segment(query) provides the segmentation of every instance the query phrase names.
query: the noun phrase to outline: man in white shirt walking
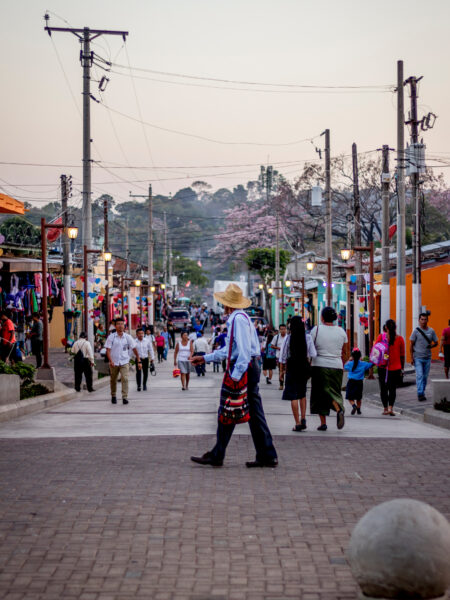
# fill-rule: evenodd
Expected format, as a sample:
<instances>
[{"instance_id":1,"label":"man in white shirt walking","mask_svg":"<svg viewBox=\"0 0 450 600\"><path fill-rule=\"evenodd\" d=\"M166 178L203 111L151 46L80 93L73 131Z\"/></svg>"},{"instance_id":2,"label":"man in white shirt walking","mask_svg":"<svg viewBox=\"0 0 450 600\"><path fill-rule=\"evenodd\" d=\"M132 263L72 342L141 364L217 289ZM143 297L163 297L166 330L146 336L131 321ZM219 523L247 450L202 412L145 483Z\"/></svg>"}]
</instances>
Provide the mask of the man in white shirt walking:
<instances>
[{"instance_id":1,"label":"man in white shirt walking","mask_svg":"<svg viewBox=\"0 0 450 600\"><path fill-rule=\"evenodd\" d=\"M135 340L128 334L124 332L125 324L123 318L117 318L115 322L116 327L116 331L108 336L105 345L107 358L109 362L111 379L110 378L111 401L113 404L117 404L116 390L117 392L117 381L119 372L121 376L122 392L122 398L123 404L128 404L128 387L129 365L131 351L135 354L136 358L137 369L141 369L142 364L136 345Z\"/></svg>"},{"instance_id":2,"label":"man in white shirt walking","mask_svg":"<svg viewBox=\"0 0 450 600\"><path fill-rule=\"evenodd\" d=\"M206 355L209 351L209 345L206 339L203 335L201 331L196 334L198 338L194 342L193 346L194 346L194 356L202 356ZM198 376L205 376L206 369L205 367L205 363L202 364L195 367Z\"/></svg>"},{"instance_id":3,"label":"man in white shirt walking","mask_svg":"<svg viewBox=\"0 0 450 600\"><path fill-rule=\"evenodd\" d=\"M136 333L137 337L135 341L137 351L141 361L141 369L136 369L136 375L137 391L141 391L141 379L143 379L142 389L146 392L147 386L146 388L149 369L149 357L153 363L155 356L151 339L144 337L144 329L137 329Z\"/></svg>"}]
</instances>

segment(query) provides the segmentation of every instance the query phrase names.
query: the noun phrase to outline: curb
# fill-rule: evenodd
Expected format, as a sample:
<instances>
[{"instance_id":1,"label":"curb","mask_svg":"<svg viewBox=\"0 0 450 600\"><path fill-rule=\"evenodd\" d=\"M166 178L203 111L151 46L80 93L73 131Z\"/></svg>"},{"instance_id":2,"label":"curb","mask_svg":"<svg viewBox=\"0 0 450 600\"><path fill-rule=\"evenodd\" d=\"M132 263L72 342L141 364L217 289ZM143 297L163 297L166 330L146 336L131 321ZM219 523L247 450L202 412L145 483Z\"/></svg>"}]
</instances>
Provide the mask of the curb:
<instances>
[{"instance_id":1,"label":"curb","mask_svg":"<svg viewBox=\"0 0 450 600\"><path fill-rule=\"evenodd\" d=\"M424 413L417 413L413 411L395 406L395 412L409 419L429 424L444 429L450 429L450 414L445 413L438 411L431 407L430 408L426 408ZM371 397L363 397L363 401L372 406L383 409L383 406L381 400Z\"/></svg>"},{"instance_id":2,"label":"curb","mask_svg":"<svg viewBox=\"0 0 450 600\"><path fill-rule=\"evenodd\" d=\"M21 400L17 402L0 406L0 422L5 422L20 417L44 410L60 404L64 403L77 397L78 393L74 390L60 384L64 388L54 392L32 398ZM110 377L105 377L95 382L96 389L101 389L108 386L110 381Z\"/></svg>"}]
</instances>

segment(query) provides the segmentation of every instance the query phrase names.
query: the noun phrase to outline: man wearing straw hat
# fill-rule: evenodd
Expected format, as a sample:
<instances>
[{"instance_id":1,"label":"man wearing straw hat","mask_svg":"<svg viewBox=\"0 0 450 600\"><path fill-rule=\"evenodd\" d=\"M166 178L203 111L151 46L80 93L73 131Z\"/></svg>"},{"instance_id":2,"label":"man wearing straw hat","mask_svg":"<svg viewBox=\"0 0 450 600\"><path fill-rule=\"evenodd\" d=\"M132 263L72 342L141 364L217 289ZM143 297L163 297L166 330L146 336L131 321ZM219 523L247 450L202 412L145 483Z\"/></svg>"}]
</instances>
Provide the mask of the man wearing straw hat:
<instances>
[{"instance_id":1,"label":"man wearing straw hat","mask_svg":"<svg viewBox=\"0 0 450 600\"><path fill-rule=\"evenodd\" d=\"M247 372L247 395L250 416L249 423L251 433L256 452L256 460L246 463L247 468L258 467L276 467L278 463L277 455L266 420L259 391L260 367L258 359L260 355L260 346L256 330L252 325L248 316L242 309L246 308L252 304L250 300L244 297L241 289L236 283L230 283L224 292L218 292L214 294L214 298L223 305L228 316L226 346L204 356L193 357L191 361L193 365L199 365L205 362L219 362L230 356L230 374L233 381L240 381L244 373ZM192 456L191 460L201 465L222 466L227 446L234 430L235 424L223 424L219 418L216 444L212 450L199 457ZM233 331L231 352L229 355L230 339Z\"/></svg>"}]
</instances>

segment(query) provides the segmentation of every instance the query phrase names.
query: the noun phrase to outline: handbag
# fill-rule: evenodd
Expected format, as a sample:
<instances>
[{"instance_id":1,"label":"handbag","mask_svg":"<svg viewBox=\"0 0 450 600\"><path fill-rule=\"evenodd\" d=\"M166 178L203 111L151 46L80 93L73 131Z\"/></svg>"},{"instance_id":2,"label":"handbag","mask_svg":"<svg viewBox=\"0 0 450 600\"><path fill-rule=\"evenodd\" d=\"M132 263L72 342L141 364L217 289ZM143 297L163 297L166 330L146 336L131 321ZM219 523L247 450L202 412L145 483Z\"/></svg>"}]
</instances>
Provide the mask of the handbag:
<instances>
[{"instance_id":1,"label":"handbag","mask_svg":"<svg viewBox=\"0 0 450 600\"><path fill-rule=\"evenodd\" d=\"M219 422L225 425L233 425L248 422L250 419L250 410L247 391L248 375L246 370L239 381L234 381L231 377L230 370L232 346L233 342L234 324L234 319L231 329L227 365L222 384L220 398L220 404L218 412L218 416Z\"/></svg>"}]
</instances>

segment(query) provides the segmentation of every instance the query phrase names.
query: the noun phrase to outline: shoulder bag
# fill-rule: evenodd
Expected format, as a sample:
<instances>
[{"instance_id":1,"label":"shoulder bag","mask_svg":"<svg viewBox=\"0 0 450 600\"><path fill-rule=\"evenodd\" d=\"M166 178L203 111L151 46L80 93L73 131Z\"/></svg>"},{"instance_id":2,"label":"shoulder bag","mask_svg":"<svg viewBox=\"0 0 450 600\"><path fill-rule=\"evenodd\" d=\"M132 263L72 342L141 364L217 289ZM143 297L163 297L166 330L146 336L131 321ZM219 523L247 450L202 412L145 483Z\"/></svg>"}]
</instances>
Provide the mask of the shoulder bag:
<instances>
[{"instance_id":1,"label":"shoulder bag","mask_svg":"<svg viewBox=\"0 0 450 600\"><path fill-rule=\"evenodd\" d=\"M250 416L247 389L248 375L246 370L238 382L231 379L230 368L233 340L234 340L234 319L231 328L228 354L227 365L222 384L218 414L218 418L221 423L225 425L234 425L250 421Z\"/></svg>"}]
</instances>

